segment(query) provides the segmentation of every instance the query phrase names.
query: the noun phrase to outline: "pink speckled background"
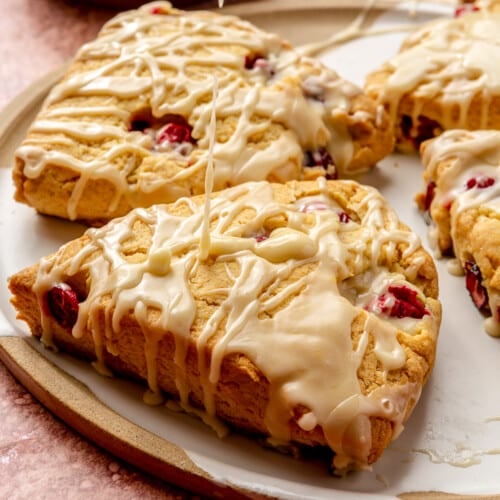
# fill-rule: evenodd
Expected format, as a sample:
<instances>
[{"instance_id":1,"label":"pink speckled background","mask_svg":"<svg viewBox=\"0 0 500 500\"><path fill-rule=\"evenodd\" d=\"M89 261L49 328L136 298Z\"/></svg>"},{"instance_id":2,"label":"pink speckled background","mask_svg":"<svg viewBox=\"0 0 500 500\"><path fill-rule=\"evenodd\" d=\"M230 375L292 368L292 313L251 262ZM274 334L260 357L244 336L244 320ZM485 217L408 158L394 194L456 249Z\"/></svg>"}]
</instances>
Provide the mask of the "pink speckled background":
<instances>
[{"instance_id":1,"label":"pink speckled background","mask_svg":"<svg viewBox=\"0 0 500 500\"><path fill-rule=\"evenodd\" d=\"M146 475L95 446L77 434L38 403L10 374L0 362L0 498L5 499L106 499L112 500L172 498L183 499L192 497L178 489ZM89 2L53 0L2 0L0 22L0 108L4 107L12 98L30 84L67 60L82 43L94 37L101 25L114 14L114 10L91 7Z\"/></svg>"},{"instance_id":2,"label":"pink speckled background","mask_svg":"<svg viewBox=\"0 0 500 500\"><path fill-rule=\"evenodd\" d=\"M87 499L91 498L113 500L173 498L181 499L190 498L187 494L154 478L150 477L98 448L74 432L45 409L13 379L4 366L0 364L0 499Z\"/></svg>"}]
</instances>

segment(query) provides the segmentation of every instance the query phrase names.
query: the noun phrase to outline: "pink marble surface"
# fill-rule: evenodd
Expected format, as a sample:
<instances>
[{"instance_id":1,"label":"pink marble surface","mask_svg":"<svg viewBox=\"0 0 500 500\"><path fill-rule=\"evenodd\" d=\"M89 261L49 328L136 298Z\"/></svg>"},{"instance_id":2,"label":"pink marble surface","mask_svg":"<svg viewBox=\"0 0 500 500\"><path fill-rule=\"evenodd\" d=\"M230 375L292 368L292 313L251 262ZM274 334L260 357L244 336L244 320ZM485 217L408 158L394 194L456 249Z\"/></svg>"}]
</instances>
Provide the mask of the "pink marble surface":
<instances>
[{"instance_id":1,"label":"pink marble surface","mask_svg":"<svg viewBox=\"0 0 500 500\"><path fill-rule=\"evenodd\" d=\"M191 497L177 489L139 471L113 456L97 448L92 444L78 435L44 408L21 386L17 383L4 366L0 363L0 498L5 499L69 499L76 500L93 498L110 500L155 499L162 498L183 500Z\"/></svg>"},{"instance_id":2,"label":"pink marble surface","mask_svg":"<svg viewBox=\"0 0 500 500\"><path fill-rule=\"evenodd\" d=\"M11 375L0 362L0 499L44 498L51 499L115 499L192 498L180 490L146 475L95 446L77 434L38 403ZM82 43L92 38L100 27L116 11L89 7L89 2L65 2L61 0L2 0L0 22L0 108L4 107L14 96L30 84L68 59Z\"/></svg>"}]
</instances>

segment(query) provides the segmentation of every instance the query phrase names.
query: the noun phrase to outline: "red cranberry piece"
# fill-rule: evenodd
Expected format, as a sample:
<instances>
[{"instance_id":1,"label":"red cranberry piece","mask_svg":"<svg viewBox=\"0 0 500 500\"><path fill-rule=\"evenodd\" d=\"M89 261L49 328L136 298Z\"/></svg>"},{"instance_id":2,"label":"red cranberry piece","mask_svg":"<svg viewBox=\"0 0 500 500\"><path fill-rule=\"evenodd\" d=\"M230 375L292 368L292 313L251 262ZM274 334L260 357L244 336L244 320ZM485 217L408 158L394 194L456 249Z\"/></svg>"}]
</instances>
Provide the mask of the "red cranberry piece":
<instances>
[{"instance_id":1,"label":"red cranberry piece","mask_svg":"<svg viewBox=\"0 0 500 500\"><path fill-rule=\"evenodd\" d=\"M476 179L474 178L470 178L466 183L466 189L469 190L475 187L477 183Z\"/></svg>"},{"instance_id":2,"label":"red cranberry piece","mask_svg":"<svg viewBox=\"0 0 500 500\"><path fill-rule=\"evenodd\" d=\"M351 222L351 217L345 212L343 211L338 213L338 216L341 223L348 223L350 220Z\"/></svg>"},{"instance_id":3,"label":"red cranberry piece","mask_svg":"<svg viewBox=\"0 0 500 500\"><path fill-rule=\"evenodd\" d=\"M465 261L466 287L474 303L479 310L484 310L488 309L488 294L486 288L482 284L482 276L478 265L473 261Z\"/></svg>"},{"instance_id":4,"label":"red cranberry piece","mask_svg":"<svg viewBox=\"0 0 500 500\"><path fill-rule=\"evenodd\" d=\"M245 56L244 65L245 69L249 70L254 68L258 65L262 65L262 61L267 61L265 57L260 54L249 54Z\"/></svg>"},{"instance_id":5,"label":"red cranberry piece","mask_svg":"<svg viewBox=\"0 0 500 500\"><path fill-rule=\"evenodd\" d=\"M436 186L435 182L432 181L427 184L426 191L424 199L424 209L423 218L427 225L431 224L432 218L430 212L430 208L433 200L435 196L435 190Z\"/></svg>"},{"instance_id":6,"label":"red cranberry piece","mask_svg":"<svg viewBox=\"0 0 500 500\"><path fill-rule=\"evenodd\" d=\"M154 7L150 10L150 14L157 15L161 15L166 13L164 9L164 8L157 6L159 7Z\"/></svg>"},{"instance_id":7,"label":"red cranberry piece","mask_svg":"<svg viewBox=\"0 0 500 500\"><path fill-rule=\"evenodd\" d=\"M314 151L306 151L304 155L303 164L306 167L312 167L319 166L325 168L326 179L337 179L338 177L334 162L331 156L328 151L323 146Z\"/></svg>"},{"instance_id":8,"label":"red cranberry piece","mask_svg":"<svg viewBox=\"0 0 500 500\"><path fill-rule=\"evenodd\" d=\"M413 126L413 122L412 118L408 115L402 115L401 122L401 127L402 133L405 138L410 138L411 136L411 131Z\"/></svg>"},{"instance_id":9,"label":"red cranberry piece","mask_svg":"<svg viewBox=\"0 0 500 500\"><path fill-rule=\"evenodd\" d=\"M415 145L416 149L419 149L421 144L425 141L439 135L442 129L439 123L435 121L422 116L421 116L418 123L417 130L417 135L414 140Z\"/></svg>"},{"instance_id":10,"label":"red cranberry piece","mask_svg":"<svg viewBox=\"0 0 500 500\"><path fill-rule=\"evenodd\" d=\"M77 321L79 305L78 297L75 291L65 284L54 285L46 294L45 299L47 309L61 327L68 329L71 329Z\"/></svg>"},{"instance_id":11,"label":"red cranberry piece","mask_svg":"<svg viewBox=\"0 0 500 500\"><path fill-rule=\"evenodd\" d=\"M380 309L383 313L393 317L401 318L408 317L420 319L425 315L429 314L424 305L418 297L416 291L404 285L392 285L388 287L388 291L379 298L377 304Z\"/></svg>"},{"instance_id":12,"label":"red cranberry piece","mask_svg":"<svg viewBox=\"0 0 500 500\"><path fill-rule=\"evenodd\" d=\"M435 194L436 183L432 181L427 184L427 185L424 203L424 208L427 213L430 209L431 204L434 198Z\"/></svg>"},{"instance_id":13,"label":"red cranberry piece","mask_svg":"<svg viewBox=\"0 0 500 500\"><path fill-rule=\"evenodd\" d=\"M478 188L486 188L493 185L495 183L495 179L490 177L484 176L478 180L477 185Z\"/></svg>"},{"instance_id":14,"label":"red cranberry piece","mask_svg":"<svg viewBox=\"0 0 500 500\"><path fill-rule=\"evenodd\" d=\"M464 5L463 5L455 9L454 17L459 17L466 13L478 11L481 9L476 5L469 3Z\"/></svg>"},{"instance_id":15,"label":"red cranberry piece","mask_svg":"<svg viewBox=\"0 0 500 500\"><path fill-rule=\"evenodd\" d=\"M138 119L133 119L130 125L129 130L130 131L138 131L142 132L147 129L151 127L151 123L147 120L146 119L136 118Z\"/></svg>"},{"instance_id":16,"label":"red cranberry piece","mask_svg":"<svg viewBox=\"0 0 500 500\"><path fill-rule=\"evenodd\" d=\"M313 200L315 201L310 201L304 204L300 209L301 212L306 213L313 211L321 211L330 209L330 206L326 203L320 200Z\"/></svg>"},{"instance_id":17,"label":"red cranberry piece","mask_svg":"<svg viewBox=\"0 0 500 500\"><path fill-rule=\"evenodd\" d=\"M411 117L407 115L402 115L401 127L403 136L410 141L415 149L418 150L423 142L440 134L442 130L441 125L437 122L424 116L419 116L416 127Z\"/></svg>"},{"instance_id":18,"label":"red cranberry piece","mask_svg":"<svg viewBox=\"0 0 500 500\"><path fill-rule=\"evenodd\" d=\"M495 183L495 179L491 177L485 176L481 176L477 178L472 178L467 181L466 184L466 189L469 190L475 187L478 188L483 189L491 186Z\"/></svg>"},{"instance_id":19,"label":"red cranberry piece","mask_svg":"<svg viewBox=\"0 0 500 500\"><path fill-rule=\"evenodd\" d=\"M175 143L192 142L191 127L186 123L180 123L172 122L167 124L164 128L160 130L155 141L159 144L165 143L166 142L171 143Z\"/></svg>"},{"instance_id":20,"label":"red cranberry piece","mask_svg":"<svg viewBox=\"0 0 500 500\"><path fill-rule=\"evenodd\" d=\"M454 200L452 199L443 204L443 207L448 211L452 210L451 209L452 204Z\"/></svg>"},{"instance_id":21,"label":"red cranberry piece","mask_svg":"<svg viewBox=\"0 0 500 500\"><path fill-rule=\"evenodd\" d=\"M270 235L262 233L264 234L259 234L254 236L254 240L255 239L257 243L259 243L268 239L269 239L269 236Z\"/></svg>"},{"instance_id":22,"label":"red cranberry piece","mask_svg":"<svg viewBox=\"0 0 500 500\"><path fill-rule=\"evenodd\" d=\"M256 54L252 55L245 55L244 65L245 69L250 70L256 69L260 71L269 77L272 77L275 73L274 67L268 59L260 54Z\"/></svg>"}]
</instances>

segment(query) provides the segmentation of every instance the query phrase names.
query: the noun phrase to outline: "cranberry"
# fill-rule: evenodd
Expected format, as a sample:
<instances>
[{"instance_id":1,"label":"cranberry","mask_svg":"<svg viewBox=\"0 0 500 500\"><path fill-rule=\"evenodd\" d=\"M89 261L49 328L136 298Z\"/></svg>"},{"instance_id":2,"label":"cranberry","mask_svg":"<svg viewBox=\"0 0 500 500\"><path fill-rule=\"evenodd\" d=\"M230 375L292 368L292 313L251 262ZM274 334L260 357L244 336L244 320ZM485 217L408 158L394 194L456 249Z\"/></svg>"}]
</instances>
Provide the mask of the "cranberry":
<instances>
[{"instance_id":1,"label":"cranberry","mask_svg":"<svg viewBox=\"0 0 500 500\"><path fill-rule=\"evenodd\" d=\"M416 291L404 285L392 285L388 287L387 292L380 296L377 302L377 305L381 312L390 316L400 318L409 317L417 319L421 319L425 315L429 314L424 305L418 297Z\"/></svg>"},{"instance_id":2,"label":"cranberry","mask_svg":"<svg viewBox=\"0 0 500 500\"><path fill-rule=\"evenodd\" d=\"M450 211L451 209L452 204L454 200L452 199L448 200L445 204L444 202L443 207L446 209L444 210Z\"/></svg>"},{"instance_id":3,"label":"cranberry","mask_svg":"<svg viewBox=\"0 0 500 500\"><path fill-rule=\"evenodd\" d=\"M151 8L150 13L150 14L157 15L163 15L167 13L167 11L163 8L165 7L158 6L156 7Z\"/></svg>"},{"instance_id":4,"label":"cranberry","mask_svg":"<svg viewBox=\"0 0 500 500\"><path fill-rule=\"evenodd\" d=\"M401 122L401 127L402 133L405 138L410 138L413 125L413 121L411 117L408 115L402 115Z\"/></svg>"},{"instance_id":5,"label":"cranberry","mask_svg":"<svg viewBox=\"0 0 500 500\"><path fill-rule=\"evenodd\" d=\"M255 234L254 239L255 239L257 243L259 243L268 239L269 239L269 235L264 233L256 235Z\"/></svg>"},{"instance_id":6,"label":"cranberry","mask_svg":"<svg viewBox=\"0 0 500 500\"><path fill-rule=\"evenodd\" d=\"M310 201L303 205L299 210L304 213L308 213L314 211L319 211L332 210L332 206L321 200L313 200L315 201ZM347 213L343 211L337 211L338 218L341 223L347 223L351 221L351 217Z\"/></svg>"},{"instance_id":7,"label":"cranberry","mask_svg":"<svg viewBox=\"0 0 500 500\"><path fill-rule=\"evenodd\" d=\"M483 189L491 186L495 183L495 179L491 177L485 176L479 176L481 177L473 178L469 179L466 183L466 189L469 190L475 187L481 189Z\"/></svg>"},{"instance_id":8,"label":"cranberry","mask_svg":"<svg viewBox=\"0 0 500 500\"><path fill-rule=\"evenodd\" d=\"M417 130L417 134L414 140L414 145L416 149L419 149L421 144L425 141L434 137L441 133L442 129L439 123L435 121L422 116L418 120Z\"/></svg>"},{"instance_id":9,"label":"cranberry","mask_svg":"<svg viewBox=\"0 0 500 500\"><path fill-rule=\"evenodd\" d=\"M424 116L419 116L416 127L412 118L408 115L403 115L401 122L401 129L404 137L410 141L415 149L418 150L423 142L440 134L442 130L441 125L437 122Z\"/></svg>"},{"instance_id":10,"label":"cranberry","mask_svg":"<svg viewBox=\"0 0 500 500\"><path fill-rule=\"evenodd\" d=\"M466 13L474 12L480 10L480 8L476 5L469 3L464 5L463 5L455 9L454 17L459 17Z\"/></svg>"},{"instance_id":11,"label":"cranberry","mask_svg":"<svg viewBox=\"0 0 500 500\"><path fill-rule=\"evenodd\" d=\"M323 146L314 151L306 151L304 155L303 164L306 167L312 167L319 166L325 168L326 178L329 179L337 179L338 177L334 162L331 156L328 151Z\"/></svg>"},{"instance_id":12,"label":"cranberry","mask_svg":"<svg viewBox=\"0 0 500 500\"><path fill-rule=\"evenodd\" d=\"M79 305L77 293L66 284L60 284L54 286L46 293L45 302L48 310L60 326L67 329L71 329L77 321Z\"/></svg>"},{"instance_id":13,"label":"cranberry","mask_svg":"<svg viewBox=\"0 0 500 500\"><path fill-rule=\"evenodd\" d=\"M130 125L129 130L130 131L138 131L142 132L147 129L151 127L151 123L147 120L146 119L136 118L138 119L133 119Z\"/></svg>"},{"instance_id":14,"label":"cranberry","mask_svg":"<svg viewBox=\"0 0 500 500\"><path fill-rule=\"evenodd\" d=\"M166 142L171 143L175 143L192 142L191 127L186 123L182 123L170 122L161 129L159 130L156 139L156 143L161 144Z\"/></svg>"},{"instance_id":15,"label":"cranberry","mask_svg":"<svg viewBox=\"0 0 500 500\"><path fill-rule=\"evenodd\" d=\"M247 70L253 69L257 66L261 66L262 65L262 61L267 61L267 60L263 55L259 54L249 54L245 56L244 65L245 69L249 69Z\"/></svg>"},{"instance_id":16,"label":"cranberry","mask_svg":"<svg viewBox=\"0 0 500 500\"><path fill-rule=\"evenodd\" d=\"M330 209L330 206L326 203L320 200L315 200L313 201L309 201L302 206L301 205L300 211L304 213L307 213L313 211L321 211Z\"/></svg>"},{"instance_id":17,"label":"cranberry","mask_svg":"<svg viewBox=\"0 0 500 500\"><path fill-rule=\"evenodd\" d=\"M273 64L265 57L259 54L253 55L245 55L244 66L247 70L257 70L259 71L269 78L275 75L275 68Z\"/></svg>"},{"instance_id":18,"label":"cranberry","mask_svg":"<svg viewBox=\"0 0 500 500\"><path fill-rule=\"evenodd\" d=\"M330 154L328 152L323 146L315 151L307 151L305 154L305 166L322 166L326 168L328 165L333 164L333 161Z\"/></svg>"},{"instance_id":19,"label":"cranberry","mask_svg":"<svg viewBox=\"0 0 500 500\"><path fill-rule=\"evenodd\" d=\"M436 186L435 182L431 181L427 185L424 203L424 209L427 213L430 209L430 207L435 195L435 190Z\"/></svg>"},{"instance_id":20,"label":"cranberry","mask_svg":"<svg viewBox=\"0 0 500 500\"><path fill-rule=\"evenodd\" d=\"M351 219L351 217L345 212L343 211L338 213L338 216L341 223L348 223Z\"/></svg>"},{"instance_id":21,"label":"cranberry","mask_svg":"<svg viewBox=\"0 0 500 500\"><path fill-rule=\"evenodd\" d=\"M474 303L479 310L484 310L488 309L488 294L486 288L482 284L482 276L478 265L473 261L465 261L466 287Z\"/></svg>"}]
</instances>

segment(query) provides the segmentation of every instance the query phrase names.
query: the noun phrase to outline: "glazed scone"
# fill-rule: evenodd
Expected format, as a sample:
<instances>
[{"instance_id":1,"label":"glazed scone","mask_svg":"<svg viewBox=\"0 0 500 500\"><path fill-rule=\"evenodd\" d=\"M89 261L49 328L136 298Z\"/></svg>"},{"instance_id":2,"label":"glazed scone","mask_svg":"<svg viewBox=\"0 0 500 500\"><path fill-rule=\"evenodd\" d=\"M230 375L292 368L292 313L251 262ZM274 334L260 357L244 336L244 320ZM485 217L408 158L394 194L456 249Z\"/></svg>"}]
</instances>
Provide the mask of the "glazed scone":
<instances>
[{"instance_id":1,"label":"glazed scone","mask_svg":"<svg viewBox=\"0 0 500 500\"><path fill-rule=\"evenodd\" d=\"M500 129L500 68L496 62L500 57L500 13L486 10L473 11L469 8L456 18L436 20L427 24L407 37L399 53L367 77L365 88L367 94L385 106L394 122L397 149L404 152L417 151L421 143L449 129Z\"/></svg>"},{"instance_id":2,"label":"glazed scone","mask_svg":"<svg viewBox=\"0 0 500 500\"><path fill-rule=\"evenodd\" d=\"M129 210L204 192L204 178L209 140L208 124L213 104L213 88L218 87L216 98L215 190L252 180L283 182L294 179L350 177L367 170L393 149L393 137L388 115L359 89L316 60L301 56L286 42L235 17L209 12L187 12L174 9L166 2L157 2L118 15L104 26L97 39L81 48L61 82L52 89L42 109L15 155L15 198L36 208L39 212L97 225Z\"/></svg>"},{"instance_id":3,"label":"glazed scone","mask_svg":"<svg viewBox=\"0 0 500 500\"><path fill-rule=\"evenodd\" d=\"M323 179L274 185L265 181L246 183L215 193L208 208L202 196L180 199L176 203L134 210L100 228L93 228L39 263L11 277L9 284L18 316L43 343L93 360L98 371L128 375L148 383L148 399L161 401L162 393L174 399L187 411L196 413L220 431L223 425L266 438L273 446L326 447L334 452L333 464L338 474L353 467L365 468L378 459L389 442L399 435L433 367L441 315L436 271L431 256L424 250L418 237L400 222L378 191L347 180L327 181Z\"/></svg>"},{"instance_id":4,"label":"glazed scone","mask_svg":"<svg viewBox=\"0 0 500 500\"><path fill-rule=\"evenodd\" d=\"M495 337L500 335L500 131L475 131L453 130L444 133L439 137L423 143L421 150L424 169L425 191L416 196L420 209L429 214L431 220L430 236L431 244L439 254L454 255L457 259L456 266L450 266L450 270L457 272L462 271L466 274L466 286L476 306L488 316L485 325L486 331Z\"/></svg>"},{"instance_id":5,"label":"glazed scone","mask_svg":"<svg viewBox=\"0 0 500 500\"><path fill-rule=\"evenodd\" d=\"M481 10L483 9L488 10L492 12L500 12L500 0L477 0L474 2L470 2L470 6L472 6L472 10Z\"/></svg>"}]
</instances>

